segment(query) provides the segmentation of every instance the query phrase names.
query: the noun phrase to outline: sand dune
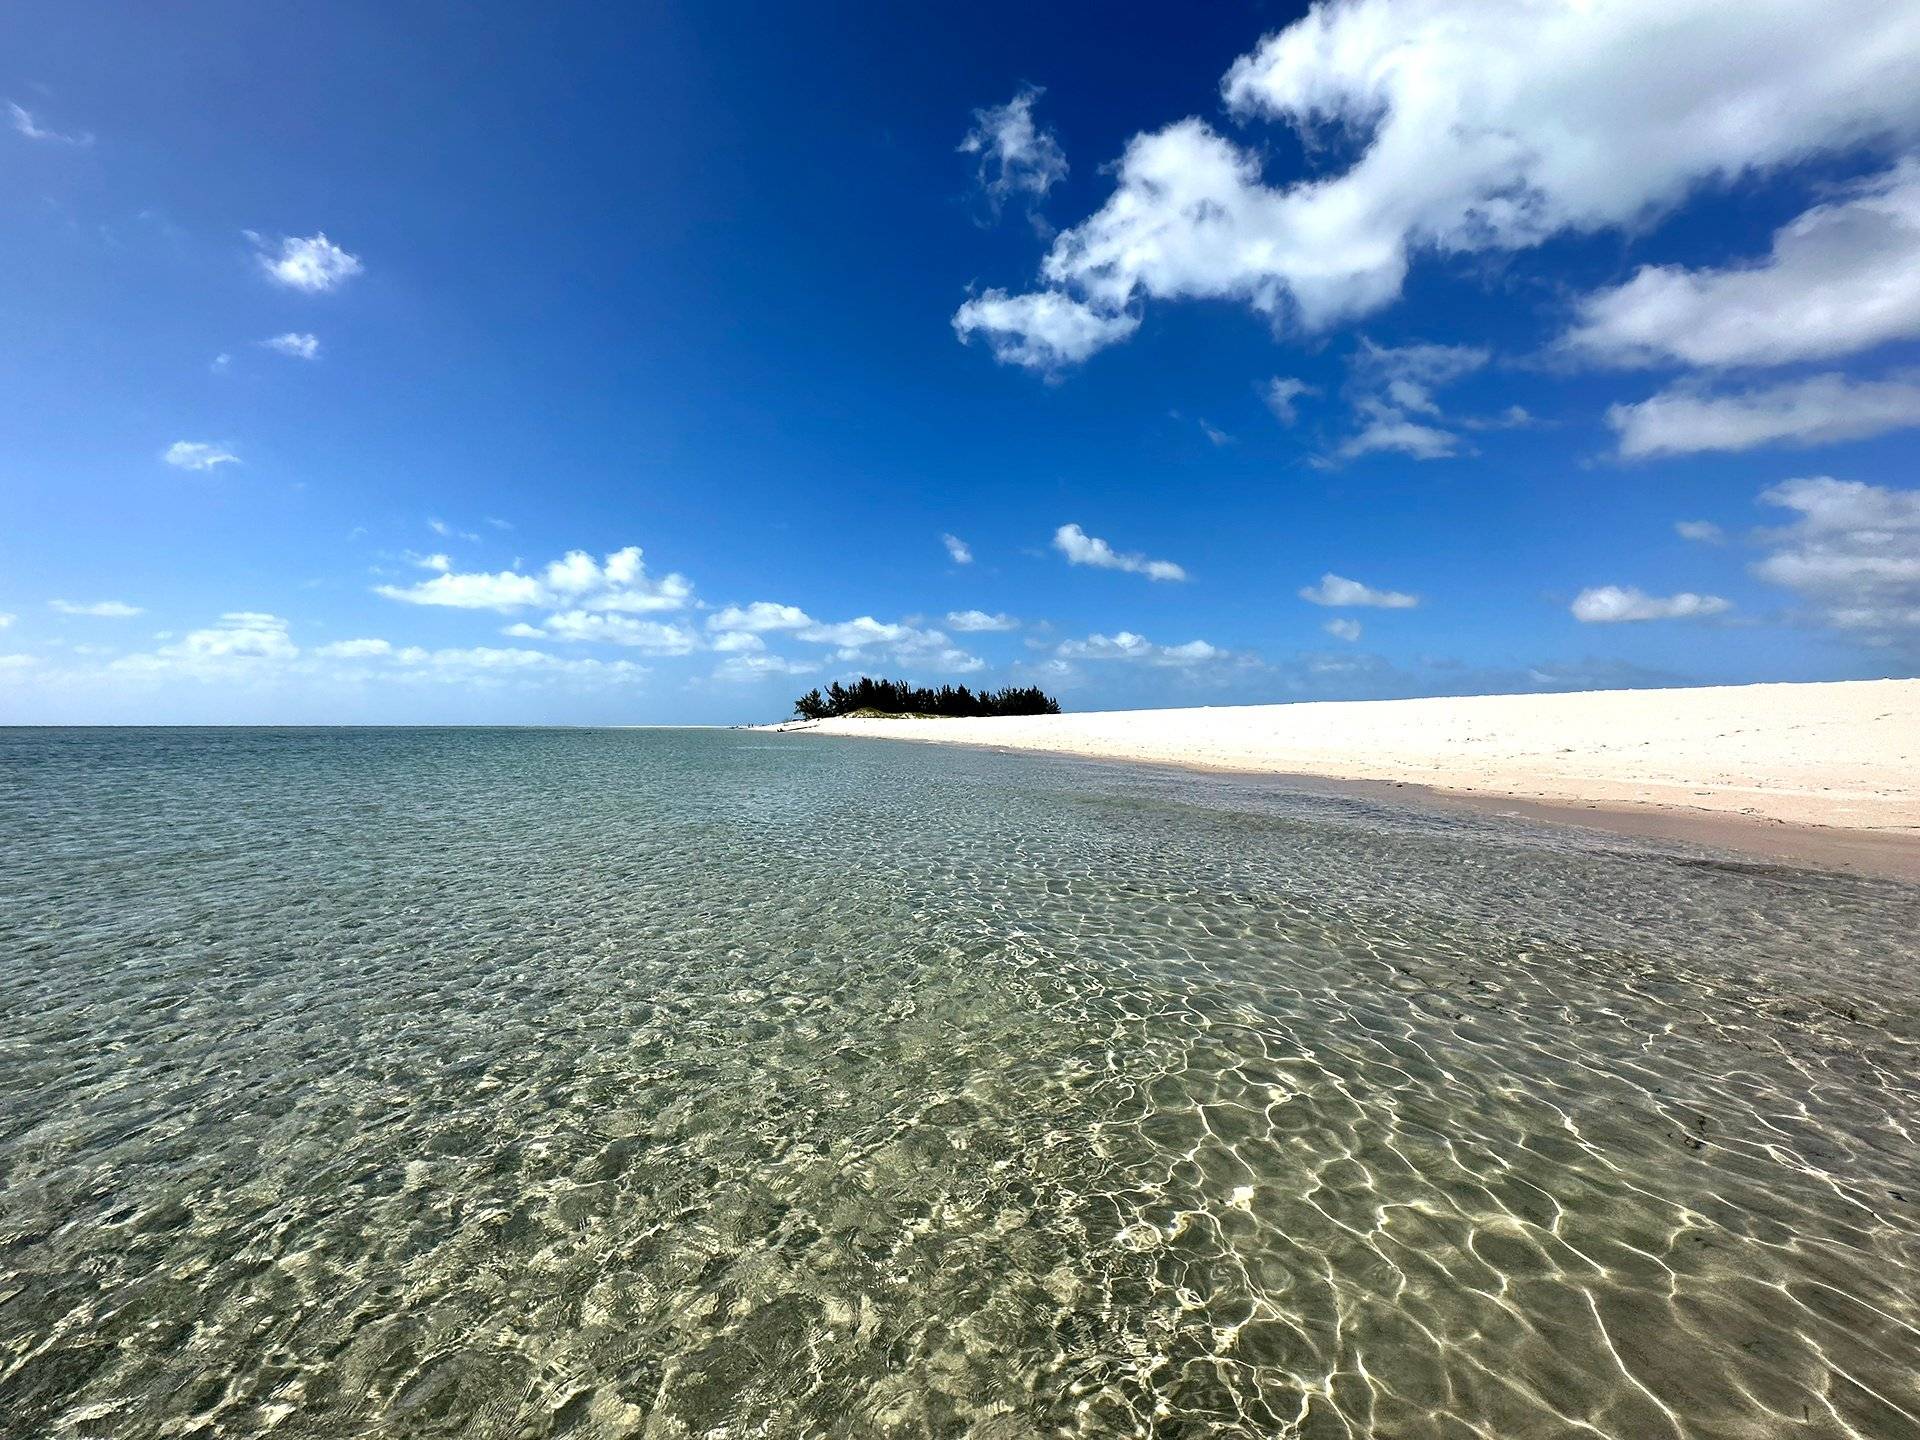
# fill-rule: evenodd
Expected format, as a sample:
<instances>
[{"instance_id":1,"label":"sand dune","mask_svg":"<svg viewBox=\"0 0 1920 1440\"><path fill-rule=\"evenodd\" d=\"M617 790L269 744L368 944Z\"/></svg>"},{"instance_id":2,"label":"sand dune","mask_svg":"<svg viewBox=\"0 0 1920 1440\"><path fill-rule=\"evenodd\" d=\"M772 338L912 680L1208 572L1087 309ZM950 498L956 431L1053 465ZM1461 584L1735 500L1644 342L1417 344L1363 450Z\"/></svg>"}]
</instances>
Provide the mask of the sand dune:
<instances>
[{"instance_id":1,"label":"sand dune","mask_svg":"<svg viewBox=\"0 0 1920 1440\"><path fill-rule=\"evenodd\" d=\"M971 720L845 719L782 727L831 734L1022 749L1243 771L1417 784L1459 794L1745 816L1790 824L1920 834L1920 680L1875 681L1105 712Z\"/></svg>"}]
</instances>

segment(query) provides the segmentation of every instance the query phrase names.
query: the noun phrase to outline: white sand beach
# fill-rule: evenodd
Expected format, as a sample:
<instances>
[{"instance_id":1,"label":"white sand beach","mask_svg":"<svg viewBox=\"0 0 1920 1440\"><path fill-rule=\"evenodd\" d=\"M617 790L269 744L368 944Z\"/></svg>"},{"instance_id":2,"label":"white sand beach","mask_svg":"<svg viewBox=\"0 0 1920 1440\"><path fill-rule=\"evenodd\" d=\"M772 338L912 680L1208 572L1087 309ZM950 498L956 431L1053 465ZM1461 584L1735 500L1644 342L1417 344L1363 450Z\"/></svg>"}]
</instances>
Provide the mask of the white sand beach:
<instances>
[{"instance_id":1,"label":"white sand beach","mask_svg":"<svg viewBox=\"0 0 1920 1440\"><path fill-rule=\"evenodd\" d=\"M841 719L781 726L825 734L973 745L1238 771L1410 784L1460 796L1763 822L1897 837L1903 848L1920 838L1920 679L1846 682L1102 712L991 719Z\"/></svg>"}]
</instances>

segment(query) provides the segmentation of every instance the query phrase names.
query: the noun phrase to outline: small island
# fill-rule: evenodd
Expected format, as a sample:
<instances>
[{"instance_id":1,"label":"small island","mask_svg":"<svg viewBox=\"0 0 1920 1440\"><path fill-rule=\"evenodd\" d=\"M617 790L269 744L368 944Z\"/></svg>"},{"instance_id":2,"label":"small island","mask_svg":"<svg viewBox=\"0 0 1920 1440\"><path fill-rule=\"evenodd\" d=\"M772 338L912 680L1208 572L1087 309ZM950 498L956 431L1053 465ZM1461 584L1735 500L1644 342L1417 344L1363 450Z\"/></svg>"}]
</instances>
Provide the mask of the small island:
<instances>
[{"instance_id":1,"label":"small island","mask_svg":"<svg viewBox=\"0 0 1920 1440\"><path fill-rule=\"evenodd\" d=\"M823 691L816 687L794 701L794 716L805 721L838 718L972 718L1006 716L1058 715L1059 702L1036 687L1007 687L997 691L973 691L965 686L944 685L936 689L912 686L906 682L862 676L850 686L835 681Z\"/></svg>"}]
</instances>

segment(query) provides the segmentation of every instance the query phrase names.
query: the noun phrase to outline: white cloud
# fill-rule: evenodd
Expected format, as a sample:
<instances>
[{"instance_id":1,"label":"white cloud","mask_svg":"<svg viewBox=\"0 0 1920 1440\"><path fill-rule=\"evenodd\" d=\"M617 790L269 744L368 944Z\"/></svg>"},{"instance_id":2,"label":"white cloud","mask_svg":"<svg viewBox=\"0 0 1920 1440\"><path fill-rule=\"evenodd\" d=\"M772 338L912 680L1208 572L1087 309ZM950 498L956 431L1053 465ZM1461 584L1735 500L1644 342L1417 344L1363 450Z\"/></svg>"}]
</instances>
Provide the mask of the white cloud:
<instances>
[{"instance_id":1,"label":"white cloud","mask_svg":"<svg viewBox=\"0 0 1920 1440\"><path fill-rule=\"evenodd\" d=\"M1761 493L1761 502L1795 512L1796 522L1766 537L1773 550L1752 567L1756 578L1794 591L1813 607L1814 616L1822 623L1873 641L1920 640L1920 490L1902 490L1822 476L1788 480Z\"/></svg>"},{"instance_id":2,"label":"white cloud","mask_svg":"<svg viewBox=\"0 0 1920 1440\"><path fill-rule=\"evenodd\" d=\"M1486 366L1491 352L1481 347L1419 343L1396 347L1380 346L1363 337L1351 358L1351 389L1360 394L1353 407L1362 426L1336 449L1337 459L1353 459L1370 453L1396 452L1421 460L1446 458L1459 453L1460 438L1437 423L1445 419L1433 392Z\"/></svg>"},{"instance_id":3,"label":"white cloud","mask_svg":"<svg viewBox=\"0 0 1920 1440\"><path fill-rule=\"evenodd\" d=\"M716 667L712 678L719 681L746 682L773 676L787 677L813 674L821 668L819 662L795 660L768 654L747 653L731 655Z\"/></svg>"},{"instance_id":4,"label":"white cloud","mask_svg":"<svg viewBox=\"0 0 1920 1440\"><path fill-rule=\"evenodd\" d=\"M271 613L244 611L225 613L214 626L190 632L176 644L162 649L159 654L191 661L229 660L289 660L300 653L290 638L288 621Z\"/></svg>"},{"instance_id":5,"label":"white cloud","mask_svg":"<svg viewBox=\"0 0 1920 1440\"><path fill-rule=\"evenodd\" d=\"M313 653L324 658L358 658L381 657L392 654L395 648L389 641L379 638L359 638L328 643L316 648Z\"/></svg>"},{"instance_id":6,"label":"white cloud","mask_svg":"<svg viewBox=\"0 0 1920 1440\"><path fill-rule=\"evenodd\" d=\"M1140 553L1117 553L1105 539L1089 536L1076 524L1069 523L1058 528L1053 539L1053 546L1062 553L1070 564L1142 574L1155 581L1185 581L1188 577L1183 567L1171 561L1150 559Z\"/></svg>"},{"instance_id":7,"label":"white cloud","mask_svg":"<svg viewBox=\"0 0 1920 1440\"><path fill-rule=\"evenodd\" d=\"M990 613L975 609L950 612L945 617L946 623L951 629L964 633L1003 632L1017 630L1021 622L1014 616L1002 613Z\"/></svg>"},{"instance_id":8,"label":"white cloud","mask_svg":"<svg viewBox=\"0 0 1920 1440\"><path fill-rule=\"evenodd\" d=\"M1359 621L1343 617L1328 620L1323 627L1325 632L1337 638L1351 642L1359 641L1364 629Z\"/></svg>"},{"instance_id":9,"label":"white cloud","mask_svg":"<svg viewBox=\"0 0 1920 1440\"><path fill-rule=\"evenodd\" d=\"M1420 604L1419 596L1407 593L1376 589L1357 581L1329 572L1323 575L1318 585L1300 588L1299 597L1316 605L1331 607L1370 607L1396 609L1414 608Z\"/></svg>"},{"instance_id":10,"label":"white cloud","mask_svg":"<svg viewBox=\"0 0 1920 1440\"><path fill-rule=\"evenodd\" d=\"M1569 607L1575 618L1584 623L1612 623L1707 617L1730 610L1732 603L1718 596L1682 592L1668 597L1651 596L1635 588L1609 585L1582 590Z\"/></svg>"},{"instance_id":11,"label":"white cloud","mask_svg":"<svg viewBox=\"0 0 1920 1440\"><path fill-rule=\"evenodd\" d=\"M1226 446L1234 443L1234 437L1201 417L1197 423L1209 442L1217 448Z\"/></svg>"},{"instance_id":12,"label":"white cloud","mask_svg":"<svg viewBox=\"0 0 1920 1440\"><path fill-rule=\"evenodd\" d=\"M1321 394L1319 389L1297 378L1287 377L1274 377L1265 385L1264 396L1267 406L1280 423L1290 427L1298 421L1298 399Z\"/></svg>"},{"instance_id":13,"label":"white cloud","mask_svg":"<svg viewBox=\"0 0 1920 1440\"><path fill-rule=\"evenodd\" d=\"M74 602L63 599L55 599L48 602L50 608L59 613L71 616L82 616L98 618L130 618L144 613L143 608L115 600L104 600L92 602Z\"/></svg>"},{"instance_id":14,"label":"white cloud","mask_svg":"<svg viewBox=\"0 0 1920 1440\"><path fill-rule=\"evenodd\" d=\"M757 600L744 607L732 605L723 608L708 618L707 625L712 630L742 631L758 633L776 631L797 630L811 626L816 622L800 607Z\"/></svg>"},{"instance_id":15,"label":"white cloud","mask_svg":"<svg viewBox=\"0 0 1920 1440\"><path fill-rule=\"evenodd\" d=\"M0 612L0 629L4 629L10 627L15 621L17 617L15 614L8 612Z\"/></svg>"},{"instance_id":16,"label":"white cloud","mask_svg":"<svg viewBox=\"0 0 1920 1440\"><path fill-rule=\"evenodd\" d=\"M941 536L942 542L952 562L958 565L967 565L973 562L973 554L968 544L957 536L948 533Z\"/></svg>"},{"instance_id":17,"label":"white cloud","mask_svg":"<svg viewBox=\"0 0 1920 1440\"><path fill-rule=\"evenodd\" d=\"M461 530L438 517L429 517L426 521L427 527L437 535L446 538L458 539L477 543L481 537L475 532Z\"/></svg>"},{"instance_id":18,"label":"white cloud","mask_svg":"<svg viewBox=\"0 0 1920 1440\"><path fill-rule=\"evenodd\" d=\"M937 632L923 632L904 624L880 622L871 616L861 616L852 620L830 624L817 622L797 632L797 638L807 642L833 645L852 650L874 645L896 646L903 643L911 643L924 634L937 634Z\"/></svg>"},{"instance_id":19,"label":"white cloud","mask_svg":"<svg viewBox=\"0 0 1920 1440\"><path fill-rule=\"evenodd\" d=\"M309 293L321 293L333 290L363 270L361 260L319 233L307 238L281 237L277 253L259 236L249 232L249 236L260 248L259 261L266 273L282 285Z\"/></svg>"},{"instance_id":20,"label":"white cloud","mask_svg":"<svg viewBox=\"0 0 1920 1440\"><path fill-rule=\"evenodd\" d=\"M282 355L309 361L317 358L322 347L319 339L315 334L299 332L288 332L258 343Z\"/></svg>"},{"instance_id":21,"label":"white cloud","mask_svg":"<svg viewBox=\"0 0 1920 1440\"><path fill-rule=\"evenodd\" d=\"M1355 407L1363 422L1361 428L1337 447L1335 453L1339 459L1353 459L1376 453L1397 453L1421 460L1449 458L1458 453L1459 437L1451 432L1411 420L1376 400L1362 400Z\"/></svg>"},{"instance_id":22,"label":"white cloud","mask_svg":"<svg viewBox=\"0 0 1920 1440\"><path fill-rule=\"evenodd\" d=\"M1040 87L1027 85L1006 104L974 110L974 124L958 148L961 153L979 156L978 180L996 215L1010 196L1025 195L1041 201L1051 187L1066 176L1069 166L1053 132L1035 125L1032 113L1034 104L1045 91Z\"/></svg>"},{"instance_id":23,"label":"white cloud","mask_svg":"<svg viewBox=\"0 0 1920 1440\"><path fill-rule=\"evenodd\" d=\"M85 132L66 134L46 128L38 123L32 113L16 103L9 101L8 106L12 128L17 133L30 140L69 145L79 148L91 146L95 140L92 134Z\"/></svg>"},{"instance_id":24,"label":"white cloud","mask_svg":"<svg viewBox=\"0 0 1920 1440\"><path fill-rule=\"evenodd\" d=\"M543 623L547 636L563 641L611 643L637 648L655 655L683 655L699 647L699 638L691 629L674 624L642 619L619 613L603 613L578 609L550 615Z\"/></svg>"},{"instance_id":25,"label":"white cloud","mask_svg":"<svg viewBox=\"0 0 1920 1440\"><path fill-rule=\"evenodd\" d=\"M1121 311L1103 312L1059 292L1050 291L1010 296L1002 290L990 289L963 304L953 317L953 327L964 344L977 332L985 336L997 361L1049 372L1083 361L1097 350L1130 336L1140 323L1138 316Z\"/></svg>"},{"instance_id":26,"label":"white cloud","mask_svg":"<svg viewBox=\"0 0 1920 1440\"><path fill-rule=\"evenodd\" d=\"M212 471L222 464L239 462L238 456L222 446L201 442L178 441L169 446L162 456L165 463L176 468L202 472Z\"/></svg>"},{"instance_id":27,"label":"white cloud","mask_svg":"<svg viewBox=\"0 0 1920 1440\"><path fill-rule=\"evenodd\" d=\"M1636 365L1672 361L1700 367L1778 364L1835 357L1920 333L1920 163L1908 161L1860 190L1852 199L1814 207L1775 233L1770 254L1759 262L1719 269L1645 266L1626 284L1588 297L1564 343L1570 350L1603 364Z\"/></svg>"},{"instance_id":28,"label":"white cloud","mask_svg":"<svg viewBox=\"0 0 1920 1440\"><path fill-rule=\"evenodd\" d=\"M546 631L535 625L525 622L516 622L502 628L502 636L520 639L548 639Z\"/></svg>"},{"instance_id":29,"label":"white cloud","mask_svg":"<svg viewBox=\"0 0 1920 1440\"><path fill-rule=\"evenodd\" d=\"M716 652L742 654L763 652L766 647L761 635L747 631L723 631L713 636L711 646Z\"/></svg>"},{"instance_id":30,"label":"white cloud","mask_svg":"<svg viewBox=\"0 0 1920 1440\"><path fill-rule=\"evenodd\" d=\"M1742 451L1774 443L1808 446L1858 439L1920 424L1920 382L1910 378L1860 382L1832 372L1745 391L1713 393L1690 386L1676 386L1639 403L1610 406L1607 421L1619 435L1619 454L1627 458L1712 451Z\"/></svg>"},{"instance_id":31,"label":"white cloud","mask_svg":"<svg viewBox=\"0 0 1920 1440\"><path fill-rule=\"evenodd\" d=\"M1724 532L1718 524L1704 520L1685 520L1675 522L1674 527L1675 532L1679 537L1696 543L1719 544L1724 541Z\"/></svg>"},{"instance_id":32,"label":"white cloud","mask_svg":"<svg viewBox=\"0 0 1920 1440\"><path fill-rule=\"evenodd\" d=\"M1395 300L1415 252L1454 254L1529 248L1556 234L1629 226L1681 201L1692 187L1920 131L1920 21L1908 5L1857 7L1838 25L1829 8L1796 0L1618 0L1604 4L1541 3L1537 0L1331 0L1267 39L1230 69L1222 88L1235 117L1280 120L1300 130L1310 153L1355 153L1346 170L1277 187L1264 183L1261 157L1191 118L1133 138L1118 164L1116 190L1096 214L1053 240L1037 295L1001 296L999 358L1045 355L1053 367L1075 358L1028 337L1054 313L1022 302L1052 296L1086 310L1078 359L1133 332L1139 299L1233 299L1275 322L1319 330Z\"/></svg>"},{"instance_id":33,"label":"white cloud","mask_svg":"<svg viewBox=\"0 0 1920 1440\"><path fill-rule=\"evenodd\" d=\"M1228 652L1199 639L1173 646L1158 645L1133 632L1121 631L1111 635L1092 634L1083 640L1071 640L1060 643L1055 652L1061 660L1101 660L1134 661L1163 666L1189 666L1225 658Z\"/></svg>"},{"instance_id":34,"label":"white cloud","mask_svg":"<svg viewBox=\"0 0 1920 1440\"><path fill-rule=\"evenodd\" d=\"M442 573L429 580L407 587L384 585L374 587L377 593L387 598L414 604L469 609L507 610L542 604L550 597L537 578L512 571L493 573Z\"/></svg>"},{"instance_id":35,"label":"white cloud","mask_svg":"<svg viewBox=\"0 0 1920 1440\"><path fill-rule=\"evenodd\" d=\"M794 632L796 640L835 647L835 659L870 664L884 658L939 673L968 673L984 668L984 661L954 646L943 632L900 623L879 621L870 615L833 623L812 621Z\"/></svg>"},{"instance_id":36,"label":"white cloud","mask_svg":"<svg viewBox=\"0 0 1920 1440\"><path fill-rule=\"evenodd\" d=\"M413 604L469 609L510 610L535 606L569 607L591 612L655 612L682 609L690 602L694 588L686 578L674 572L654 581L646 575L640 546L628 546L597 561L585 551L571 551L536 576L513 569L497 572L444 572L412 586L381 585L374 588L383 597Z\"/></svg>"},{"instance_id":37,"label":"white cloud","mask_svg":"<svg viewBox=\"0 0 1920 1440\"><path fill-rule=\"evenodd\" d=\"M451 571L452 564L451 557L444 553L435 553L423 556L410 556L414 564L425 569L443 574Z\"/></svg>"}]
</instances>

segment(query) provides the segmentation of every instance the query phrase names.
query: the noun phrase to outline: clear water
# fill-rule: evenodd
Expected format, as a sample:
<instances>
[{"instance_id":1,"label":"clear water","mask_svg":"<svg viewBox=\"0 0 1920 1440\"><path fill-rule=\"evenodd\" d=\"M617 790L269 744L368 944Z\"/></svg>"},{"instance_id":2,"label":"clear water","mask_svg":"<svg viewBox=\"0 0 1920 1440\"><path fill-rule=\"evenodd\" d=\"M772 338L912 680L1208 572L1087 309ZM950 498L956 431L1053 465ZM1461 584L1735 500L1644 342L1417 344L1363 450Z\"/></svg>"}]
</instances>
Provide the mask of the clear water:
<instances>
[{"instance_id":1,"label":"clear water","mask_svg":"<svg viewBox=\"0 0 1920 1440\"><path fill-rule=\"evenodd\" d=\"M1920 1435L1919 891L1473 817L1428 815L1255 782L931 748L725 732L334 731L0 731L0 1431L13 1436L1502 1436Z\"/></svg>"}]
</instances>

